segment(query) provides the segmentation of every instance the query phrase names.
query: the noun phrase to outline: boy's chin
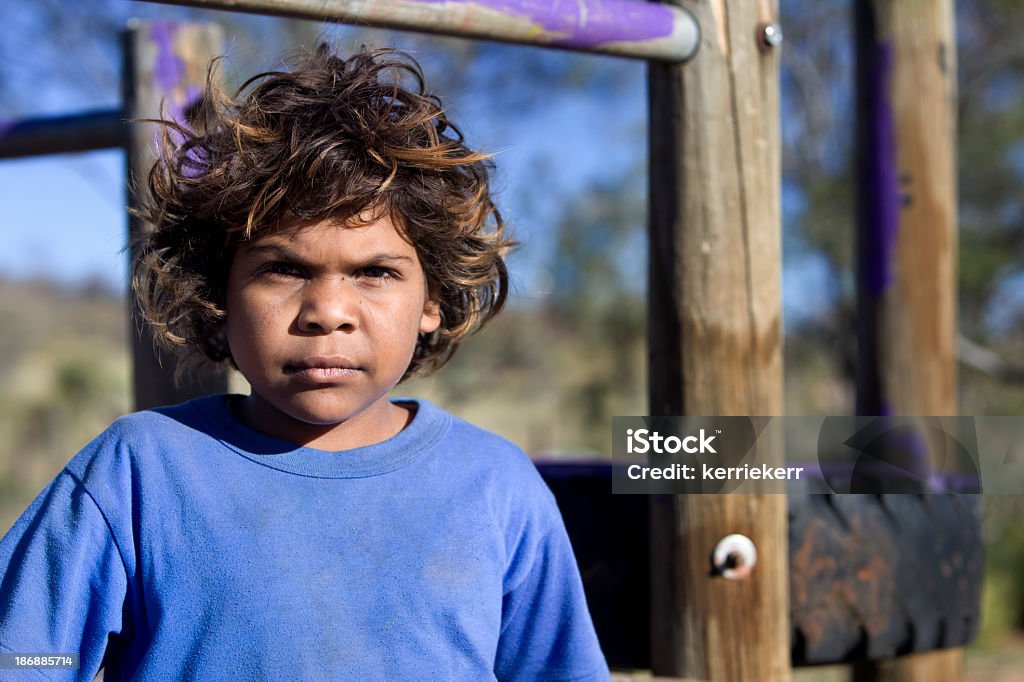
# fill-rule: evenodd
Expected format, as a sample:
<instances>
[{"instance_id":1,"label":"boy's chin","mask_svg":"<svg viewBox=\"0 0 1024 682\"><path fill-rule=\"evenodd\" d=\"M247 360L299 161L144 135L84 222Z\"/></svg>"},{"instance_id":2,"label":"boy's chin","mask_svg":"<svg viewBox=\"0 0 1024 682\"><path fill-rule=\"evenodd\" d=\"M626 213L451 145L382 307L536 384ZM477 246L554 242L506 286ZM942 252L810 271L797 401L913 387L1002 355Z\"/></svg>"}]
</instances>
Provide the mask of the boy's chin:
<instances>
[{"instance_id":1,"label":"boy's chin","mask_svg":"<svg viewBox=\"0 0 1024 682\"><path fill-rule=\"evenodd\" d=\"M362 398L352 396L338 397L340 396L323 395L324 391L317 391L315 396L306 391L276 408L293 421L312 427L329 428L339 426L354 420L358 421L362 417L368 417L376 411L381 409L387 400L387 395Z\"/></svg>"},{"instance_id":2,"label":"boy's chin","mask_svg":"<svg viewBox=\"0 0 1024 682\"><path fill-rule=\"evenodd\" d=\"M318 389L297 392L284 395L261 396L254 393L255 402L259 405L258 409L250 413L255 428L295 442L314 440L335 431L365 431L368 436L382 428L387 428L389 407L387 392L368 395L347 390Z\"/></svg>"}]
</instances>

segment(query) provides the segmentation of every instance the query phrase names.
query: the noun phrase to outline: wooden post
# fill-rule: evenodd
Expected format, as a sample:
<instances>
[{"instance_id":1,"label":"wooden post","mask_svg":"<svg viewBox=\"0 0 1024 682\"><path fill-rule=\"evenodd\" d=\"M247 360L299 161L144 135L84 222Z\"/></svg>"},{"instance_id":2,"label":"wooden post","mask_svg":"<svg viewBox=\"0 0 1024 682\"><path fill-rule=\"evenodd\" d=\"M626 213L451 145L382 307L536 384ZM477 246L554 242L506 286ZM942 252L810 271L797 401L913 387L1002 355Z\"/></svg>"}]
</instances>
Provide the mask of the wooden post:
<instances>
[{"instance_id":1,"label":"wooden post","mask_svg":"<svg viewBox=\"0 0 1024 682\"><path fill-rule=\"evenodd\" d=\"M858 252L860 367L858 377L858 414L951 415L957 412L955 355L957 282L957 189L955 156L956 64L953 0L858 0L855 5L857 31L859 120L860 220ZM944 682L963 679L963 649L951 649L886 661L858 664L852 677L856 680L883 680L887 682Z\"/></svg>"},{"instance_id":2,"label":"wooden post","mask_svg":"<svg viewBox=\"0 0 1024 682\"><path fill-rule=\"evenodd\" d=\"M723 0L685 3L701 25L701 47L686 66L650 64L650 101L650 410L653 415L780 415L782 411L781 309L780 146L778 103L778 50L761 41L778 35L764 30L778 19L775 1ZM782 494L726 494L657 497L651 499L652 623L652 665L654 673L728 682L789 680L790 664L786 497ZM758 548L758 564L746 580L730 581L711 575L710 556L718 540L734 532L749 536Z\"/></svg>"},{"instance_id":3,"label":"wooden post","mask_svg":"<svg viewBox=\"0 0 1024 682\"><path fill-rule=\"evenodd\" d=\"M124 115L125 119L157 118L163 115L185 123L188 110L201 97L211 59L222 54L222 36L220 28L211 24L190 24L169 22L135 23L125 33ZM164 354L157 356L149 329L139 322L134 299L131 304L135 405L137 409L176 403L190 398L226 390L226 376L210 367L176 385L173 379L176 360ZM147 173L154 161L159 130L154 124L134 123L132 127L126 156L130 206L136 206L145 189ZM129 217L129 235L148 228L134 217Z\"/></svg>"},{"instance_id":4,"label":"wooden post","mask_svg":"<svg viewBox=\"0 0 1024 682\"><path fill-rule=\"evenodd\" d=\"M699 31L692 15L676 7L629 0L576 0L572 2L540 2L534 0L347 0L154 0L171 4L337 22L556 48L652 60L683 61L692 56L699 40Z\"/></svg>"}]
</instances>

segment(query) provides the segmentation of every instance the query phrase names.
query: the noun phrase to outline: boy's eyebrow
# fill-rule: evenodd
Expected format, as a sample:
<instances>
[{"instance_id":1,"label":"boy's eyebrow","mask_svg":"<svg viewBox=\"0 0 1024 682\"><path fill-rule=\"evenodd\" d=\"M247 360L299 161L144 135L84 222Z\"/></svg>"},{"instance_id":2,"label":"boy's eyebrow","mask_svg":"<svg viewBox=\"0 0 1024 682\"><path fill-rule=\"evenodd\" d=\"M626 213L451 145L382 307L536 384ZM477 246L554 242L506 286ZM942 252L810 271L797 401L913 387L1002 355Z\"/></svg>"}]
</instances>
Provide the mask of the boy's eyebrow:
<instances>
[{"instance_id":1,"label":"boy's eyebrow","mask_svg":"<svg viewBox=\"0 0 1024 682\"><path fill-rule=\"evenodd\" d=\"M408 256L396 254L380 253L381 254L376 254L370 257L365 260L366 263L382 263L402 261L403 262L412 263L413 259Z\"/></svg>"},{"instance_id":2,"label":"boy's eyebrow","mask_svg":"<svg viewBox=\"0 0 1024 682\"><path fill-rule=\"evenodd\" d=\"M307 259L284 246L276 244L257 244L246 247L249 253L269 252L280 258L301 263L307 262ZM406 255L383 252L359 259L361 263L369 265L376 264L402 262L410 264L414 262L412 258Z\"/></svg>"}]
</instances>

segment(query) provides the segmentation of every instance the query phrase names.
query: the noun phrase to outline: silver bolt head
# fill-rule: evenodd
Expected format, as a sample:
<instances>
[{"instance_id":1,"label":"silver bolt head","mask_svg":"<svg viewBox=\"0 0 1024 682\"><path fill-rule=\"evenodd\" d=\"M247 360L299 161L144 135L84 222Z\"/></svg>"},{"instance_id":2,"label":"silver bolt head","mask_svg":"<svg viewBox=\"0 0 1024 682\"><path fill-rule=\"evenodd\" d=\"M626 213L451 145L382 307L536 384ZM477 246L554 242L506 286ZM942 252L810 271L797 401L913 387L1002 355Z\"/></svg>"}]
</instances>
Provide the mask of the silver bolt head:
<instances>
[{"instance_id":1,"label":"silver bolt head","mask_svg":"<svg viewBox=\"0 0 1024 682\"><path fill-rule=\"evenodd\" d=\"M783 32L781 26L776 23L770 23L764 25L762 29L762 40L765 45L772 48L777 47L783 43Z\"/></svg>"},{"instance_id":2,"label":"silver bolt head","mask_svg":"<svg viewBox=\"0 0 1024 682\"><path fill-rule=\"evenodd\" d=\"M730 580L740 580L748 577L752 572L757 562L757 550L753 542L747 537L741 534L731 534L722 539L713 550L712 562L717 573L724 578Z\"/></svg>"}]
</instances>

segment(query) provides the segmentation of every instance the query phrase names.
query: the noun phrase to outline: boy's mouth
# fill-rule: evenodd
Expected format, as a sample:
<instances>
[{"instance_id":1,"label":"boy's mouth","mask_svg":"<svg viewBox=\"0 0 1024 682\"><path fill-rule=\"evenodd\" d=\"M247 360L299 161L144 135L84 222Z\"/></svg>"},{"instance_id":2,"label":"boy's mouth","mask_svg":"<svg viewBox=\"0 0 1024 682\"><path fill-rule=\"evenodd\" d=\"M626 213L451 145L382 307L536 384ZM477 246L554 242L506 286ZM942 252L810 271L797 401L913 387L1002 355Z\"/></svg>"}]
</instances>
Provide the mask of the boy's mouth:
<instances>
[{"instance_id":1,"label":"boy's mouth","mask_svg":"<svg viewBox=\"0 0 1024 682\"><path fill-rule=\"evenodd\" d=\"M359 365L342 356L332 356L330 357L314 357L288 363L284 367L284 373L317 383L341 380L355 375L363 370Z\"/></svg>"}]
</instances>

